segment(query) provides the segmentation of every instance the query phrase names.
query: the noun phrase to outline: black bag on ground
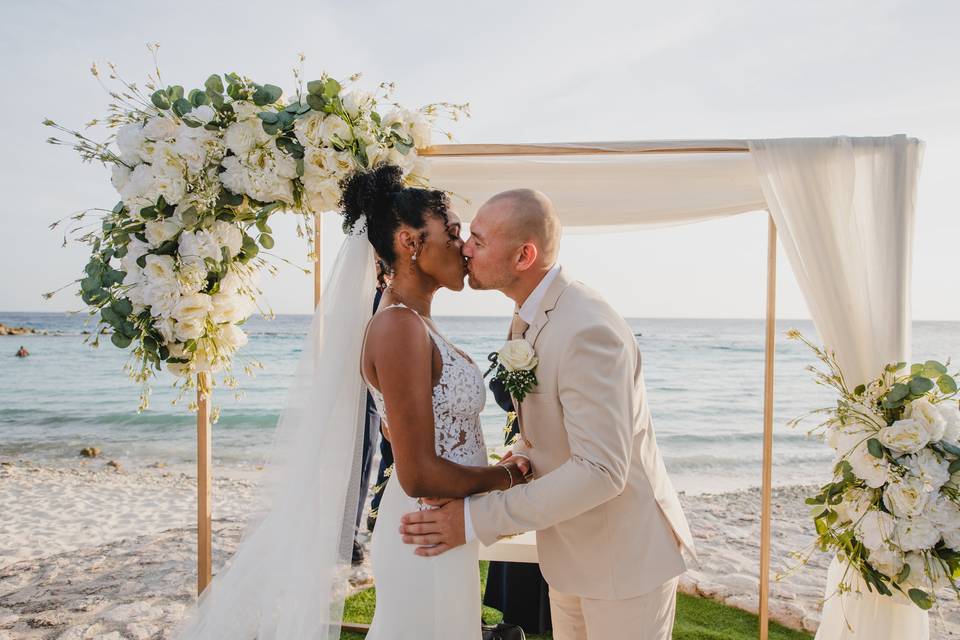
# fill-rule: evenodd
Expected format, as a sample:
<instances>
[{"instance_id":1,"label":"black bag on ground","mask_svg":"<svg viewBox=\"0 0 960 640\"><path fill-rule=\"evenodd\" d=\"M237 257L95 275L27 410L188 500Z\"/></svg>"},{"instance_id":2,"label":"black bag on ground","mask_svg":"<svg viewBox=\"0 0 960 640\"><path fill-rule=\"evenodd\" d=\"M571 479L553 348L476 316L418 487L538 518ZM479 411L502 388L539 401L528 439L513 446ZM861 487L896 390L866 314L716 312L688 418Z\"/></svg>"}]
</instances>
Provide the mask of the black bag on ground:
<instances>
[{"instance_id":1,"label":"black bag on ground","mask_svg":"<svg viewBox=\"0 0 960 640\"><path fill-rule=\"evenodd\" d=\"M501 623L495 626L483 626L483 631L482 640L525 640L525 635L523 629L519 626Z\"/></svg>"}]
</instances>

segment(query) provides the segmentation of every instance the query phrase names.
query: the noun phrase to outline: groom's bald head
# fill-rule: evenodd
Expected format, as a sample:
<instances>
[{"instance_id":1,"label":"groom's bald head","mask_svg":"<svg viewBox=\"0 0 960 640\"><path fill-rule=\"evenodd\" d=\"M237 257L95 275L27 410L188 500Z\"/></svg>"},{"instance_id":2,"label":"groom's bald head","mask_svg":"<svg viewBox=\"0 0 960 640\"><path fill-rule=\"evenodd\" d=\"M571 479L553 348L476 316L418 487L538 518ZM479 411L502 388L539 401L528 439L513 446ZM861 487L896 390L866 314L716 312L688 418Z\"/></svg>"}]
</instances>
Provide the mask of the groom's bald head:
<instances>
[{"instance_id":1,"label":"groom's bald head","mask_svg":"<svg viewBox=\"0 0 960 640\"><path fill-rule=\"evenodd\" d=\"M463 246L463 254L467 260L470 286L475 289L498 289L516 300L523 300L557 260L561 233L561 226L553 204L545 194L531 189L515 189L497 194L481 206L470 225L471 236Z\"/></svg>"},{"instance_id":2,"label":"groom's bald head","mask_svg":"<svg viewBox=\"0 0 960 640\"><path fill-rule=\"evenodd\" d=\"M555 262L558 256L561 233L561 225L553 204L545 194L536 190L523 188L505 191L494 195L482 206L480 211L489 212L498 218L500 230L519 244L530 242L536 245L539 253L538 263L549 266Z\"/></svg>"}]
</instances>

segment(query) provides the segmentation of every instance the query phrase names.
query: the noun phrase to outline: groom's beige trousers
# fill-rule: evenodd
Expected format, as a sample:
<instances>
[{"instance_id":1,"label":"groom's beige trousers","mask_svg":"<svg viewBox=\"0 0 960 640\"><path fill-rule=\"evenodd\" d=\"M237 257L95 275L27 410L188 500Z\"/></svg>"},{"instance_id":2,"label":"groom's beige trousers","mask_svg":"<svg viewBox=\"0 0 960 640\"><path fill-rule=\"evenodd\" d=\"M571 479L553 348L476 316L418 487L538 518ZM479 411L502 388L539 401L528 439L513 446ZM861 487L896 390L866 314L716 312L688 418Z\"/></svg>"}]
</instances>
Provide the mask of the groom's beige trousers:
<instances>
[{"instance_id":1,"label":"groom's beige trousers","mask_svg":"<svg viewBox=\"0 0 960 640\"><path fill-rule=\"evenodd\" d=\"M550 588L550 601L554 640L670 640L674 623L678 578L673 578L652 591L633 598L617 600L606 600L567 595Z\"/></svg>"}]
</instances>

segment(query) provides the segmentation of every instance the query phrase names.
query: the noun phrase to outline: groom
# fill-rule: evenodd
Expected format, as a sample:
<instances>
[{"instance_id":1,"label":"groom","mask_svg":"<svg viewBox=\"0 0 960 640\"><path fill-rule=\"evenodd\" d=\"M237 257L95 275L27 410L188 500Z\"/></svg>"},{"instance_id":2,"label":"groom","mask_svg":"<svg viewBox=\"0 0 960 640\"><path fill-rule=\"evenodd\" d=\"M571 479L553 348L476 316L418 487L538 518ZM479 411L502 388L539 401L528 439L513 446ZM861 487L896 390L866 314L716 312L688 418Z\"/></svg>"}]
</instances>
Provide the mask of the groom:
<instances>
[{"instance_id":1,"label":"groom","mask_svg":"<svg viewBox=\"0 0 960 640\"><path fill-rule=\"evenodd\" d=\"M630 327L598 294L570 278L556 262L562 228L552 204L544 194L526 188L497 194L481 207L471 225L471 236L464 247L472 289L497 289L516 302L510 338L525 338L534 348L539 359L536 374L538 384L518 406L521 436L510 455L528 457L536 478L531 483L460 500L429 501L440 508L405 515L401 529L405 542L420 546L415 553L424 556L436 555L476 537L486 546L508 536L536 529L539 563L549 586L555 640L669 639L672 633L678 577L686 569L681 549L694 553L691 533L657 447L647 403L639 350Z\"/></svg>"}]
</instances>

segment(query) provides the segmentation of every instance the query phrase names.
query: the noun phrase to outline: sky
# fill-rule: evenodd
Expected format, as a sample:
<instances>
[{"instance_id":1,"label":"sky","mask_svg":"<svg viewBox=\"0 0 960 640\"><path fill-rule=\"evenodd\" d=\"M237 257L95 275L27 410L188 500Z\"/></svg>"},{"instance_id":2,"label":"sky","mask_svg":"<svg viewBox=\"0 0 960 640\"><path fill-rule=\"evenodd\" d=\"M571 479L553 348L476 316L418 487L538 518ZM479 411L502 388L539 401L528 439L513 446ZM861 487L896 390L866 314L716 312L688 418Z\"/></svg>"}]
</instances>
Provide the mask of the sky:
<instances>
[{"instance_id":1,"label":"sky","mask_svg":"<svg viewBox=\"0 0 960 640\"><path fill-rule=\"evenodd\" d=\"M71 150L43 143L51 132L40 124L46 116L74 128L104 114L109 99L88 71L91 63L115 62L126 79L142 83L153 66L146 42L160 42L160 64L165 82L198 88L210 73L233 71L292 90L297 53L306 55L305 77L362 75L361 87L395 81L398 101L410 107L437 101L470 102L472 118L450 125L459 143L538 142L907 134L927 141L919 187L913 274L913 316L925 320L960 320L960 297L955 277L960 221L955 194L960 143L960 4L949 2L644 2L371 2L289 1L281 3L170 1L162 3L46 0L3 3L0 25L0 80L8 98L0 103L0 120L6 152L0 155L0 186L7 195L0 206L0 311L65 311L83 307L69 289L46 302L40 295L75 279L85 263L86 246L61 247L62 235L46 228L51 221L91 206L111 207L117 199L105 167L83 164ZM571 274L601 292L626 317L757 318L764 314L767 214L760 212L702 224L643 231L564 236L560 261ZM278 313L309 313L312 309L312 277L282 264L277 277L262 280L267 302ZM496 292L438 293L433 312L438 315L508 315L513 305ZM778 315L789 319L809 316L783 253L778 269ZM294 234L294 218L288 215L272 221L279 255L306 266L305 246ZM339 222L333 214L324 223L324 259L329 268L340 242Z\"/></svg>"}]
</instances>

